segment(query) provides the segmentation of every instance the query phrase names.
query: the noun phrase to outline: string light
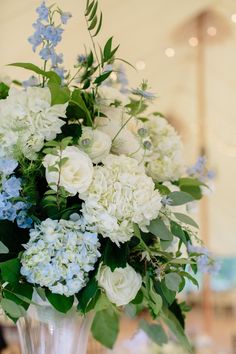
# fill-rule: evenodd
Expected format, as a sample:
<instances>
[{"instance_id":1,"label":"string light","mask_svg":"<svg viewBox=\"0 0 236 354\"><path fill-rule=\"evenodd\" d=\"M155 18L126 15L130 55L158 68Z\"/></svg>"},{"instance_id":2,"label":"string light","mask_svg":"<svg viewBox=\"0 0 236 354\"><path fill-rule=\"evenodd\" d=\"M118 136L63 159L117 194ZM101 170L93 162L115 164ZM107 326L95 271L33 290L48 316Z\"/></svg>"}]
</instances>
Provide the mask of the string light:
<instances>
[{"instance_id":1,"label":"string light","mask_svg":"<svg viewBox=\"0 0 236 354\"><path fill-rule=\"evenodd\" d=\"M234 13L233 15L232 13L231 20L234 24L235 22L236 24L236 13Z\"/></svg>"},{"instance_id":2,"label":"string light","mask_svg":"<svg viewBox=\"0 0 236 354\"><path fill-rule=\"evenodd\" d=\"M213 37L214 36L216 35L217 31L216 27L210 26L212 27L208 27L207 29L207 33L208 35Z\"/></svg>"},{"instance_id":3,"label":"string light","mask_svg":"<svg viewBox=\"0 0 236 354\"><path fill-rule=\"evenodd\" d=\"M193 37L189 38L189 42L188 40L190 46L195 47L197 47L199 43L199 41L197 37Z\"/></svg>"},{"instance_id":4,"label":"string light","mask_svg":"<svg viewBox=\"0 0 236 354\"><path fill-rule=\"evenodd\" d=\"M173 48L169 47L170 48L166 48L165 51L165 55L170 58L174 57L175 55L175 50Z\"/></svg>"},{"instance_id":5,"label":"string light","mask_svg":"<svg viewBox=\"0 0 236 354\"><path fill-rule=\"evenodd\" d=\"M146 63L144 61L140 60L136 62L136 68L141 71L142 69L143 71L146 67Z\"/></svg>"}]
</instances>

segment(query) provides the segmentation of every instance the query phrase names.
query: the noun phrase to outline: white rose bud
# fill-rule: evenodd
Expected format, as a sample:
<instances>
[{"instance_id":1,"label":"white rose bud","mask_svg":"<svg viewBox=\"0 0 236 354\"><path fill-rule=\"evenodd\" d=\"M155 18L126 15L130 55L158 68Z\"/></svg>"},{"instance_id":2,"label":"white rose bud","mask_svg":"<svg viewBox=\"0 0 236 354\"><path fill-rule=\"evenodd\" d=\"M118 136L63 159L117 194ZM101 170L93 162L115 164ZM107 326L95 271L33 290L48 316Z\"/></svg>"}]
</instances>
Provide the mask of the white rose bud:
<instances>
[{"instance_id":1,"label":"white rose bud","mask_svg":"<svg viewBox=\"0 0 236 354\"><path fill-rule=\"evenodd\" d=\"M46 169L46 179L48 183L53 190L56 190L59 182L59 186L64 187L66 191L73 195L84 192L87 190L92 181L93 173L93 165L91 160L87 154L76 147L72 146L68 146L62 152L61 159L67 158L60 168L60 179L59 176L59 172L55 170L50 170L50 167L57 167L61 157L50 154L46 155L43 161L43 164Z\"/></svg>"},{"instance_id":2,"label":"white rose bud","mask_svg":"<svg viewBox=\"0 0 236 354\"><path fill-rule=\"evenodd\" d=\"M83 127L83 133L80 139L79 144L82 150L86 152L94 163L98 163L102 161L109 153L111 148L111 144L112 144L110 136L103 132L99 130L90 128L91 127Z\"/></svg>"},{"instance_id":3,"label":"white rose bud","mask_svg":"<svg viewBox=\"0 0 236 354\"><path fill-rule=\"evenodd\" d=\"M107 296L110 301L118 306L122 306L127 304L133 300L136 296L142 284L142 279L141 275L137 273L129 264L124 268L117 268L112 272L109 266L101 266L97 276L98 283L100 287L104 289Z\"/></svg>"}]
</instances>

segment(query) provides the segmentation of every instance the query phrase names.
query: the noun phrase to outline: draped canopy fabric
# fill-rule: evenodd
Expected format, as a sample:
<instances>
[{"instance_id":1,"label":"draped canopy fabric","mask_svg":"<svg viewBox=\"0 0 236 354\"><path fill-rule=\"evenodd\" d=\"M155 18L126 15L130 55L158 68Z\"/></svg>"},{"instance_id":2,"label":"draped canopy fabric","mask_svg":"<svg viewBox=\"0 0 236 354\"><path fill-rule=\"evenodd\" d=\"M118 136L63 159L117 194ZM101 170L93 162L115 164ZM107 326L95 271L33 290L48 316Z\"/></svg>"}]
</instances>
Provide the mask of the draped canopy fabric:
<instances>
[{"instance_id":1,"label":"draped canopy fabric","mask_svg":"<svg viewBox=\"0 0 236 354\"><path fill-rule=\"evenodd\" d=\"M201 13L206 11L210 13L206 29L213 26L217 29L214 38L205 33L204 46L205 61L202 74L205 80L206 119L206 143L210 167L216 171L215 192L210 196L209 229L210 249L220 255L236 255L236 213L235 209L236 185L236 104L235 96L236 86L236 24L231 21L231 15L236 12L236 4L234 0L128 0L99 0L104 16L104 27L99 39L102 43L113 34L115 43L121 44L119 56L135 64L141 60L147 66L144 70L136 72L127 66L131 87L137 85L143 78L147 78L153 91L159 95L153 108L164 113L176 126L183 137L186 148L186 158L189 163L195 161L199 153L197 136L198 122L198 110L197 83L198 47L191 47L188 42L189 38L196 35L196 17ZM5 73L16 79L28 78L28 73L22 70L6 67L5 64L19 61L40 63L37 55L33 53L27 39L33 30L31 26L36 17L35 8L39 5L39 0L0 0L0 45L1 49L0 62L0 74ZM66 66L73 69L73 65L78 54L84 52L84 42L88 47L90 44L83 15L85 0L61 0L57 2L63 10L73 12L73 17L68 25L60 48L64 53ZM175 56L169 58L164 54L167 47L175 49Z\"/></svg>"}]
</instances>

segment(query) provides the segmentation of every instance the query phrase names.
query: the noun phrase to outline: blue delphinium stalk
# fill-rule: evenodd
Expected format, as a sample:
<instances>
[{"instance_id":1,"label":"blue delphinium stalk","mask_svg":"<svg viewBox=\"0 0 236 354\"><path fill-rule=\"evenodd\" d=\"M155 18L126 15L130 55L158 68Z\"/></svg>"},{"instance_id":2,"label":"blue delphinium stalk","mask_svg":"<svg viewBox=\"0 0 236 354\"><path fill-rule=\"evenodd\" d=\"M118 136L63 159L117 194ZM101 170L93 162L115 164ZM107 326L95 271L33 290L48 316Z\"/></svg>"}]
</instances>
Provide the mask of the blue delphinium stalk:
<instances>
[{"instance_id":1,"label":"blue delphinium stalk","mask_svg":"<svg viewBox=\"0 0 236 354\"><path fill-rule=\"evenodd\" d=\"M63 53L57 54L55 49L60 42L62 38L63 30L62 25L65 25L72 15L68 12L64 12L60 9L53 6L47 7L43 1L42 3L36 10L38 17L36 21L33 25L35 31L32 36L29 37L29 42L31 43L34 53L38 47L41 46L39 53L40 57L44 60L46 66L47 62L51 62L51 67L55 72L59 73L63 80L65 74L65 70L58 65L63 64ZM60 15L59 16L57 21L56 20L56 14ZM56 22L58 22L56 26Z\"/></svg>"},{"instance_id":2,"label":"blue delphinium stalk","mask_svg":"<svg viewBox=\"0 0 236 354\"><path fill-rule=\"evenodd\" d=\"M187 249L190 254L192 253L197 254L197 262L198 270L203 273L206 273L215 274L219 271L220 267L220 263L215 261L210 255L210 254L209 250L205 247L197 246L195 246L190 243L188 243Z\"/></svg>"},{"instance_id":3,"label":"blue delphinium stalk","mask_svg":"<svg viewBox=\"0 0 236 354\"><path fill-rule=\"evenodd\" d=\"M187 171L188 175L189 175L196 178L202 182L206 182L215 178L215 174L214 171L208 170L206 164L207 164L207 160L205 156L199 156L197 160L196 164L188 168Z\"/></svg>"},{"instance_id":4,"label":"blue delphinium stalk","mask_svg":"<svg viewBox=\"0 0 236 354\"><path fill-rule=\"evenodd\" d=\"M14 160L0 159L0 220L8 220L14 222L15 220L20 228L30 228L32 225L32 219L26 214L31 204L15 200L20 197L21 185L21 180L14 175L14 172L17 167L18 163Z\"/></svg>"}]
</instances>

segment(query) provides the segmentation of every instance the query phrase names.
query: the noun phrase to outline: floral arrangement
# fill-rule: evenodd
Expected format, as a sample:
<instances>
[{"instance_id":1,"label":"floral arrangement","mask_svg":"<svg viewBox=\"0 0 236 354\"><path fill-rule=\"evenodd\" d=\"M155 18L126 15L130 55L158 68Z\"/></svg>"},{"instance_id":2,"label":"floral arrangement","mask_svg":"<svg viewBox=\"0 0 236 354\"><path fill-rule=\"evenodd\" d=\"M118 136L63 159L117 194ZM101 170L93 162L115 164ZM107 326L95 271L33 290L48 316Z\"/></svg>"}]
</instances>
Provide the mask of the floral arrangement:
<instances>
[{"instance_id":1,"label":"floral arrangement","mask_svg":"<svg viewBox=\"0 0 236 354\"><path fill-rule=\"evenodd\" d=\"M34 51L38 51L43 61L42 69L30 63L18 63L10 64L32 71L34 75L24 82L1 82L0 87L0 256L1 307L9 317L15 321L27 311L35 292L60 312L66 313L74 306L84 315L90 311L96 312L92 326L93 337L111 349L117 337L119 326L119 315L124 308L129 313L136 315L144 309L148 310L155 323L142 320L140 325L145 332L161 344L169 340L161 324L165 323L189 352L191 347L184 333L184 314L187 309L186 305L178 303L176 296L184 287L186 279L197 285L194 275L197 271L199 262L209 269L215 265L199 244L196 222L183 211L186 205L201 198L206 184L200 177L207 174L206 168L192 168L188 175L184 163L182 142L176 131L159 112L148 113L155 95L148 91L148 86L145 81L136 89L128 89L125 74L116 69L120 59L115 58L119 46L114 47L112 36L99 51L95 40L102 28L102 15L98 9L98 0L87 0L85 15L93 49L85 54L78 57L74 73L65 70L63 66L63 55L57 53L56 48L62 37L64 26L72 15L53 5L48 8L44 2L37 8L38 17L33 26L35 31L29 39ZM111 86L112 74L122 81Z\"/></svg>"}]
</instances>

